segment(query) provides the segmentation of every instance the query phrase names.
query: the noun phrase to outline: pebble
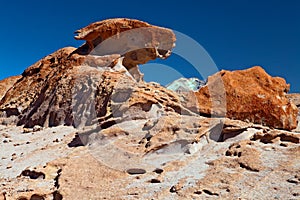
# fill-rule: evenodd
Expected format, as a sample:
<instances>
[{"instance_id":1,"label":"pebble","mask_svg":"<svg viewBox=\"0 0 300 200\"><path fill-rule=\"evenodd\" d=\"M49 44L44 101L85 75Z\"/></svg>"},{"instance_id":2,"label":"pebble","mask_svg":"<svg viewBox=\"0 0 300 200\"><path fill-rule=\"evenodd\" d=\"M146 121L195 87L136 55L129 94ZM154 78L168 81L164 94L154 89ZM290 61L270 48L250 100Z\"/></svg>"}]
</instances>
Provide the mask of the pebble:
<instances>
[{"instance_id":1,"label":"pebble","mask_svg":"<svg viewBox=\"0 0 300 200\"><path fill-rule=\"evenodd\" d=\"M131 175L144 174L146 173L146 170L137 168L130 168L132 169L128 169L127 172L127 173Z\"/></svg>"}]
</instances>

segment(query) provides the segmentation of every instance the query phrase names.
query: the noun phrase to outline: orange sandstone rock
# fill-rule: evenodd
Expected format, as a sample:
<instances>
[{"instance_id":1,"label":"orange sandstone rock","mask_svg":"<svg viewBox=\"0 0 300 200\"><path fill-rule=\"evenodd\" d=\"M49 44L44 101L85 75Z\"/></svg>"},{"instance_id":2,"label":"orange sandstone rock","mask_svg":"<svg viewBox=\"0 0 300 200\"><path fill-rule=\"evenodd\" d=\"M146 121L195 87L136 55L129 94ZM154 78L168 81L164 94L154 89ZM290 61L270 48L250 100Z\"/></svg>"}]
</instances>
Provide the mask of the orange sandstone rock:
<instances>
[{"instance_id":1,"label":"orange sandstone rock","mask_svg":"<svg viewBox=\"0 0 300 200\"><path fill-rule=\"evenodd\" d=\"M289 86L283 78L276 77L272 77L265 72L261 67L257 66L246 70L230 71L223 70L216 74L208 78L208 82L206 86L202 87L196 94L198 100L200 113L205 114L213 114L219 116L225 115L229 118L242 120L269 126L275 128L291 130L297 127L297 107L287 98L286 94L289 90ZM224 104L220 103L220 106L214 102L223 102Z\"/></svg>"}]
</instances>

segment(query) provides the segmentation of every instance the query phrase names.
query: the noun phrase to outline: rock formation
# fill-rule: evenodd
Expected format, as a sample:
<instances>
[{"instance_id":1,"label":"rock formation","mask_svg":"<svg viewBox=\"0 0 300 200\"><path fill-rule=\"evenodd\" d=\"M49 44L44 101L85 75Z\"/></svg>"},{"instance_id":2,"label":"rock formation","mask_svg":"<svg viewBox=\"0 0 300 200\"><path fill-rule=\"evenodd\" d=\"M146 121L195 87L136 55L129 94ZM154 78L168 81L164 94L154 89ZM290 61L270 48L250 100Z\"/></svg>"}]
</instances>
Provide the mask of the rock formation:
<instances>
[{"instance_id":1,"label":"rock formation","mask_svg":"<svg viewBox=\"0 0 300 200\"><path fill-rule=\"evenodd\" d=\"M298 125L296 131L299 132L300 132L300 94L299 94L293 93L295 94L287 94L287 97L297 106L298 110L298 118L297 116L298 121Z\"/></svg>"},{"instance_id":2,"label":"rock formation","mask_svg":"<svg viewBox=\"0 0 300 200\"><path fill-rule=\"evenodd\" d=\"M83 59L84 58L78 55L74 55L71 57L67 57L76 49L71 47L70 47L59 50L52 54L47 56L25 70L18 82L14 84L13 88L10 89L2 99L0 105L0 111L8 117L15 115L19 117L18 125L24 125L28 127L33 127L34 125L47 126L53 126L63 124L72 125L72 119L70 107L72 98L71 96L72 82L74 78L71 77L75 75L74 66L79 66Z\"/></svg>"},{"instance_id":3,"label":"rock formation","mask_svg":"<svg viewBox=\"0 0 300 200\"><path fill-rule=\"evenodd\" d=\"M88 85L87 80L94 81L101 81L102 73L102 71L110 67L113 71L120 71L119 69L115 69L119 60L124 57L123 63L119 65L125 65L124 70L130 72L139 70L132 70L131 65L137 68L137 64L145 63L150 59L154 59L161 56L167 57L175 42L175 36L171 30L153 26L146 25L150 27L145 31L138 29L138 34L143 34L148 33L151 35L139 35L142 39L137 38L138 42L134 43L129 43L127 36L135 37L136 31L120 37L117 41L128 50L127 46L134 47L134 51L124 52L116 52L109 54L113 52L105 52L101 55L97 54L83 55L79 54L75 48L70 47L61 49L46 57L25 70L20 80L11 91L9 91L1 101L0 110L9 117L14 115L19 116L18 125L25 125L25 127L32 127L35 125L45 126L74 125L72 112L77 111L72 107L72 103L76 104L72 99L72 95L76 93L74 90L80 90L83 88L73 87L78 84L83 87L87 86L86 94L91 94L92 85ZM140 22L136 20L122 19L113 19L97 23L92 24L85 28L79 30L80 34L76 39L85 39L89 42L90 38L98 40L97 37L103 38L103 43L111 40L104 40L114 35L129 29L138 28L147 23ZM115 76L120 78L122 73L121 74L111 73L107 80L102 80L102 82L106 83ZM94 112L95 116L101 117L102 113L106 113L101 106L100 110L89 112ZM91 80L91 74L98 74L97 80ZM95 96L103 96L96 91L97 86L95 86ZM101 40L96 50L102 49ZM107 83L111 88L107 89L111 91L113 87L112 83ZM89 32L92 36L83 37L82 35L87 35ZM156 49L151 46L153 44L158 45ZM104 52L110 47L105 45ZM168 50L163 54L159 54L163 50ZM125 80L132 82L132 80L125 77ZM148 43L149 48L139 48L147 46ZM147 52L154 52L154 54L148 54ZM132 58L135 51L136 57ZM133 83L123 83L126 84L133 85ZM140 86L146 88L149 86ZM166 90L161 86L162 90ZM95 70L101 68L102 70Z\"/></svg>"},{"instance_id":4,"label":"rock formation","mask_svg":"<svg viewBox=\"0 0 300 200\"><path fill-rule=\"evenodd\" d=\"M276 77L272 77L265 72L261 67L253 67L246 70L233 71L233 72L223 70L216 74L208 78L207 85L201 88L196 94L199 104L199 112L205 114L212 114L219 116L226 116L229 118L242 120L255 123L269 126L275 128L291 130L297 127L297 116L298 110L294 103L289 100L286 94L289 90L289 86L283 78ZM226 102L226 106L223 110L217 106L213 107L212 102L215 101ZM222 95L222 93L217 91L225 91L225 95Z\"/></svg>"},{"instance_id":5,"label":"rock formation","mask_svg":"<svg viewBox=\"0 0 300 200\"><path fill-rule=\"evenodd\" d=\"M191 78L187 79L185 78L181 78L179 79L174 81L166 86L167 89L178 92L181 93L179 92L197 91L203 86L205 85L205 82L196 78Z\"/></svg>"},{"instance_id":6,"label":"rock formation","mask_svg":"<svg viewBox=\"0 0 300 200\"><path fill-rule=\"evenodd\" d=\"M171 55L171 51L175 44L175 34L170 30L165 28L154 26L142 21L123 18L119 18L115 19L110 19L93 23L75 32L78 34L74 39L81 40L86 40L88 48L85 52L100 56L115 54L121 55L125 59L121 62L129 71L138 82L143 78L138 70L137 65L146 63L150 60L153 60L157 58L166 58Z\"/></svg>"},{"instance_id":7,"label":"rock formation","mask_svg":"<svg viewBox=\"0 0 300 200\"><path fill-rule=\"evenodd\" d=\"M236 72L222 71L208 78L207 84L198 89L199 81L182 79L176 82L170 90L156 83L147 83L136 78L131 70L133 65L138 70L137 65L158 57L168 57L175 41L175 37L172 31L135 20L123 19L113 19L94 23L78 31L77 39L84 39L88 43L78 48L67 47L54 52L26 69L21 76L9 78L0 82L1 93L0 110L0 153L0 200L67 199L298 199L300 195L299 159L300 155L300 134L295 131L287 131L295 127L297 112L296 106L290 102L289 98L298 106L297 95L286 95L288 86L283 79L270 77L260 66ZM137 43L119 39L132 31L136 34ZM105 49L102 45L106 42L119 45L117 49ZM159 48L139 48L146 43L157 44ZM137 48L127 53L121 53L127 46ZM150 28L147 35L139 28ZM136 53L136 57L131 55L132 51ZM182 84L184 89L177 90Z\"/></svg>"},{"instance_id":8,"label":"rock formation","mask_svg":"<svg viewBox=\"0 0 300 200\"><path fill-rule=\"evenodd\" d=\"M287 97L298 107L300 107L300 94L293 93L295 94L287 94Z\"/></svg>"},{"instance_id":9,"label":"rock formation","mask_svg":"<svg viewBox=\"0 0 300 200\"><path fill-rule=\"evenodd\" d=\"M20 76L14 76L10 77L0 81L0 100L1 100L8 90L22 77Z\"/></svg>"}]
</instances>

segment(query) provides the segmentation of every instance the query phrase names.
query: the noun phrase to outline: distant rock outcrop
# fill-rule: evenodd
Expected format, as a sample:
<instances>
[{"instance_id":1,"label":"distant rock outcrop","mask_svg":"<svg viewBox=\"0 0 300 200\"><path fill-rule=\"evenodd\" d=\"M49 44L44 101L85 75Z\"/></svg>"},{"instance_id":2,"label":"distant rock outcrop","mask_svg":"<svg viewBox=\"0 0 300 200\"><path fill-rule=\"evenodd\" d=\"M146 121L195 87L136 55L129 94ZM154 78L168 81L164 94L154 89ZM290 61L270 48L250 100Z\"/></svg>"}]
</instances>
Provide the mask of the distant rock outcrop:
<instances>
[{"instance_id":1,"label":"distant rock outcrop","mask_svg":"<svg viewBox=\"0 0 300 200\"><path fill-rule=\"evenodd\" d=\"M179 79L174 81L166 86L166 88L173 91L178 92L198 91L201 87L205 85L205 82L196 78L188 78L190 79L185 78L181 78Z\"/></svg>"},{"instance_id":2,"label":"distant rock outcrop","mask_svg":"<svg viewBox=\"0 0 300 200\"><path fill-rule=\"evenodd\" d=\"M283 78L276 77L272 77L265 72L261 67L253 67L246 70L240 70L231 72L223 70L216 74L208 78L207 85L203 87L197 92L195 93L198 99L200 113L207 114L211 114L219 116L226 116L233 119L237 119L264 125L269 126L274 128L291 130L297 127L297 115L298 111L296 106L287 98L286 94L289 90L289 86ZM213 107L213 102L219 102L227 102L223 109L217 106ZM225 90L225 96L220 92ZM214 96L210 96L212 91Z\"/></svg>"}]
</instances>

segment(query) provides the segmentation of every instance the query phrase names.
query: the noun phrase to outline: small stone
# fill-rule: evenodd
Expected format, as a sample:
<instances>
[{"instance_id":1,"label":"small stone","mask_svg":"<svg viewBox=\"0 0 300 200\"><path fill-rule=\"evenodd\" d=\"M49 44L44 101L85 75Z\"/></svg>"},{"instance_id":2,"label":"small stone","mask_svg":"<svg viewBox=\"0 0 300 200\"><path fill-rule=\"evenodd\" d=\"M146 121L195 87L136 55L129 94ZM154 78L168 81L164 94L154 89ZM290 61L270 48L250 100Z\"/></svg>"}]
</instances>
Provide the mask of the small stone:
<instances>
[{"instance_id":1,"label":"small stone","mask_svg":"<svg viewBox=\"0 0 300 200\"><path fill-rule=\"evenodd\" d=\"M33 128L33 132L41 131L43 128L41 126L37 125L36 124Z\"/></svg>"},{"instance_id":2,"label":"small stone","mask_svg":"<svg viewBox=\"0 0 300 200\"><path fill-rule=\"evenodd\" d=\"M158 179L152 179L151 178L150 183L160 183L162 182Z\"/></svg>"},{"instance_id":3,"label":"small stone","mask_svg":"<svg viewBox=\"0 0 300 200\"><path fill-rule=\"evenodd\" d=\"M161 169L158 168L153 171L154 172L158 174L160 174L165 170Z\"/></svg>"},{"instance_id":4,"label":"small stone","mask_svg":"<svg viewBox=\"0 0 300 200\"><path fill-rule=\"evenodd\" d=\"M56 143L54 142L58 143L59 141L59 139L55 139L54 141L53 139L53 143Z\"/></svg>"},{"instance_id":5,"label":"small stone","mask_svg":"<svg viewBox=\"0 0 300 200\"><path fill-rule=\"evenodd\" d=\"M17 157L16 153L13 153L12 156L11 161L15 160Z\"/></svg>"},{"instance_id":6,"label":"small stone","mask_svg":"<svg viewBox=\"0 0 300 200\"><path fill-rule=\"evenodd\" d=\"M170 189L171 194L172 193L175 193L177 191L176 186L172 186Z\"/></svg>"},{"instance_id":7,"label":"small stone","mask_svg":"<svg viewBox=\"0 0 300 200\"><path fill-rule=\"evenodd\" d=\"M23 128L23 133L29 133L33 131L32 129L28 128Z\"/></svg>"},{"instance_id":8,"label":"small stone","mask_svg":"<svg viewBox=\"0 0 300 200\"><path fill-rule=\"evenodd\" d=\"M128 169L127 172L127 173L131 175L144 174L146 173L146 170L137 168L130 168L132 169Z\"/></svg>"}]
</instances>

